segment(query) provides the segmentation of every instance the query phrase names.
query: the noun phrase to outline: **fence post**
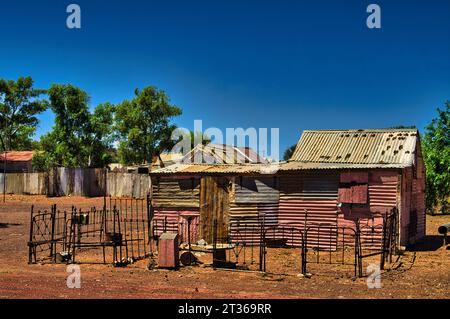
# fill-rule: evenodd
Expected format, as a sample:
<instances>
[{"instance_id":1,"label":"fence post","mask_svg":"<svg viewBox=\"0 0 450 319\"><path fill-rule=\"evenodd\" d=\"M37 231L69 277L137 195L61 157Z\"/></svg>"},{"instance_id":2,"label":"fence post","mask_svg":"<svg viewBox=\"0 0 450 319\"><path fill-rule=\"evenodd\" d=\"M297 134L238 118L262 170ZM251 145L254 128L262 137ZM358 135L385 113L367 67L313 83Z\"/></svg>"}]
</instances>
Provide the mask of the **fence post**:
<instances>
[{"instance_id":1,"label":"fence post","mask_svg":"<svg viewBox=\"0 0 450 319\"><path fill-rule=\"evenodd\" d=\"M51 246L50 257L52 257L54 263L56 263L56 246L54 240L55 225L56 213L56 204L54 204L52 205L51 216Z\"/></svg>"},{"instance_id":2,"label":"fence post","mask_svg":"<svg viewBox=\"0 0 450 319\"><path fill-rule=\"evenodd\" d=\"M29 259L28 263L30 264L32 263L33 247L33 229L34 223L33 221L34 205L32 205L31 208L30 226L29 243L28 241L29 251Z\"/></svg>"},{"instance_id":3,"label":"fence post","mask_svg":"<svg viewBox=\"0 0 450 319\"><path fill-rule=\"evenodd\" d=\"M151 224L152 224L153 214L152 210L150 194L148 193L147 192L146 199L147 219L147 237L149 248L149 253L151 254L153 253L152 249L153 250L151 241L153 236Z\"/></svg>"},{"instance_id":4,"label":"fence post","mask_svg":"<svg viewBox=\"0 0 450 319\"><path fill-rule=\"evenodd\" d=\"M381 250L382 248L380 264L380 269L383 270L384 268L385 261L386 245L387 247L386 243L387 237L386 239L387 231L386 233L387 221L387 215L386 213L384 217L383 215L383 226L382 241L382 245Z\"/></svg>"},{"instance_id":5,"label":"fence post","mask_svg":"<svg viewBox=\"0 0 450 319\"><path fill-rule=\"evenodd\" d=\"M301 259L302 257L301 264L301 270L303 275L306 275L307 271L307 253L306 249L307 242L305 238L306 234L306 223L303 232L300 230L299 230L301 237L300 236L301 242Z\"/></svg>"},{"instance_id":6,"label":"fence post","mask_svg":"<svg viewBox=\"0 0 450 319\"><path fill-rule=\"evenodd\" d=\"M361 241L360 234L361 236L360 226L360 222L359 217L356 221L356 229L355 248L355 252L357 259L358 272L358 276L361 277L363 276L362 269L362 259L361 254L362 252Z\"/></svg>"}]
</instances>

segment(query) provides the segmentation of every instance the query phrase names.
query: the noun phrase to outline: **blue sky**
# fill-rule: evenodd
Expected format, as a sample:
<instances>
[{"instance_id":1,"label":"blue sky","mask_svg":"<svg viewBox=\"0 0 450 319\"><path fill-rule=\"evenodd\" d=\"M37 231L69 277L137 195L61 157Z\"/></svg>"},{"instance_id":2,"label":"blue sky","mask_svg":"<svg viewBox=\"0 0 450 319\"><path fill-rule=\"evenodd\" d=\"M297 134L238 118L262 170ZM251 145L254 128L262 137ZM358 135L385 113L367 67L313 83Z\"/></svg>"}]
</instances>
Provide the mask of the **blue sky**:
<instances>
[{"instance_id":1,"label":"blue sky","mask_svg":"<svg viewBox=\"0 0 450 319\"><path fill-rule=\"evenodd\" d=\"M114 103L131 98L135 88L154 85L166 91L173 102L183 109L183 115L174 121L180 126L192 128L194 119L203 119L203 127L253 127L280 128L280 151L295 143L304 129L379 128L401 125L417 125L421 130L435 114L435 109L450 99L450 0L421 1L248 1L244 0L136 1L79 1L27 1L19 0L2 2L0 9L0 77L10 79L28 75L35 79L37 87L46 88L52 83L72 83L87 91L91 97L91 106L108 101ZM82 12L82 30L66 29L66 6L71 3L80 4ZM366 28L366 6L374 2L381 6L382 29ZM36 138L48 131L54 122L51 111L42 115Z\"/></svg>"}]
</instances>

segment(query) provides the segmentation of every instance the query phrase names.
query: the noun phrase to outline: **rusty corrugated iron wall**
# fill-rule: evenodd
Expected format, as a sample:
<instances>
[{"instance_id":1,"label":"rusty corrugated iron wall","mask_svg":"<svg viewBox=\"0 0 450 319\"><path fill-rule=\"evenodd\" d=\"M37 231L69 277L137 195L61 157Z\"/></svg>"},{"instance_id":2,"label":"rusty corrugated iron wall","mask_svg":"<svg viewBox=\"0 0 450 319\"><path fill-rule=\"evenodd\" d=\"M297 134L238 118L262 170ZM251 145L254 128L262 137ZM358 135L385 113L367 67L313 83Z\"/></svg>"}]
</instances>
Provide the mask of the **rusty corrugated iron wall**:
<instances>
[{"instance_id":1,"label":"rusty corrugated iron wall","mask_svg":"<svg viewBox=\"0 0 450 319\"><path fill-rule=\"evenodd\" d=\"M179 233L181 242L188 242L188 224L190 228L190 237L191 243L195 243L200 239L199 234L199 213L198 209L192 208L190 210L186 209L168 208L154 208L154 216L153 223L154 231L153 235L160 236L165 231ZM190 218L190 222L188 222L188 218Z\"/></svg>"},{"instance_id":2,"label":"rusty corrugated iron wall","mask_svg":"<svg viewBox=\"0 0 450 319\"><path fill-rule=\"evenodd\" d=\"M45 195L47 192L46 183L47 185L47 178L45 173L6 173L6 194L29 195ZM5 174L0 173L0 191L3 192Z\"/></svg>"},{"instance_id":3,"label":"rusty corrugated iron wall","mask_svg":"<svg viewBox=\"0 0 450 319\"><path fill-rule=\"evenodd\" d=\"M157 178L153 179L152 194L152 205L154 213L153 223L154 231L154 235L160 236L163 231L176 232L180 235L180 239L183 243L188 241L188 218L191 217L190 228L190 237L192 244L200 239L199 233L200 217L199 209L200 195L200 178L181 178Z\"/></svg>"},{"instance_id":4,"label":"rusty corrugated iron wall","mask_svg":"<svg viewBox=\"0 0 450 319\"><path fill-rule=\"evenodd\" d=\"M98 196L103 196L105 193L106 179L105 181L106 175L104 169L97 169L67 168L59 167L48 172L48 196L66 196L70 195L75 196L89 196L93 197Z\"/></svg>"},{"instance_id":5,"label":"rusty corrugated iron wall","mask_svg":"<svg viewBox=\"0 0 450 319\"><path fill-rule=\"evenodd\" d=\"M175 179L171 178L162 178L159 180L154 178L152 187L153 193L152 199L154 207L166 207L189 208L194 207L198 209L199 205L200 183L200 178L179 178Z\"/></svg>"},{"instance_id":6,"label":"rusty corrugated iron wall","mask_svg":"<svg viewBox=\"0 0 450 319\"><path fill-rule=\"evenodd\" d=\"M145 198L150 191L151 185L151 178L146 174L127 173L113 172L108 172L107 179L107 195L115 197L126 197L141 198Z\"/></svg>"},{"instance_id":7,"label":"rusty corrugated iron wall","mask_svg":"<svg viewBox=\"0 0 450 319\"><path fill-rule=\"evenodd\" d=\"M338 225L354 228L356 227L355 221L359 221L361 232L361 244L363 249L376 249L381 247L381 243L383 232L383 215L389 214L394 207L397 207L399 170L347 170L340 173L340 185L351 183L361 185L367 185L367 201L359 205L342 205L339 210L338 221Z\"/></svg>"},{"instance_id":8,"label":"rusty corrugated iron wall","mask_svg":"<svg viewBox=\"0 0 450 319\"><path fill-rule=\"evenodd\" d=\"M316 225L320 224L337 225L337 201L339 178L338 173L333 171L307 171L287 176L280 176L280 197L278 219L278 225L282 227L295 227L304 231L305 225ZM307 235L310 242L320 243L316 246L326 249L335 247L337 239L331 228L323 228L318 232L312 231ZM296 238L294 244L299 244L299 238Z\"/></svg>"},{"instance_id":9,"label":"rusty corrugated iron wall","mask_svg":"<svg viewBox=\"0 0 450 319\"><path fill-rule=\"evenodd\" d=\"M336 172L303 172L286 176L280 176L280 186L279 225L286 224L302 228L304 226L306 217L308 223L326 223L337 224L337 200L339 176ZM304 214L307 210L307 216Z\"/></svg>"},{"instance_id":10,"label":"rusty corrugated iron wall","mask_svg":"<svg viewBox=\"0 0 450 319\"><path fill-rule=\"evenodd\" d=\"M240 176L234 178L233 189L230 206L230 223L232 240L236 242L244 242L248 245L258 244L261 237L261 223L263 223L265 229L276 226L278 222L278 205L279 199L278 178L274 176L267 177L263 176L257 177Z\"/></svg>"},{"instance_id":11,"label":"rusty corrugated iron wall","mask_svg":"<svg viewBox=\"0 0 450 319\"><path fill-rule=\"evenodd\" d=\"M426 235L426 218L425 195L425 171L424 164L422 156L418 156L417 162L416 175L413 181L413 197L412 201L414 209L417 211L417 232L415 240L418 240ZM417 154L421 154L421 152L417 152Z\"/></svg>"}]
</instances>

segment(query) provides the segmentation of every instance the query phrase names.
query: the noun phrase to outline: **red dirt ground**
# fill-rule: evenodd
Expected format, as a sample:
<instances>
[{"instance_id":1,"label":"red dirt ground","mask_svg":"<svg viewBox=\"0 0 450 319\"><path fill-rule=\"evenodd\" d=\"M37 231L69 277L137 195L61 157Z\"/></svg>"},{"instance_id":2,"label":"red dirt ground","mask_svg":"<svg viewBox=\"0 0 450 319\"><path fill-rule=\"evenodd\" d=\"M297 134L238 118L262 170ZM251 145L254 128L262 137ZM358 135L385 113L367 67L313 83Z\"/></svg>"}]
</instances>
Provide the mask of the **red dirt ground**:
<instances>
[{"instance_id":1,"label":"red dirt ground","mask_svg":"<svg viewBox=\"0 0 450 319\"><path fill-rule=\"evenodd\" d=\"M382 287L378 289L369 289L366 282L367 278L352 278L351 267L341 268L328 265L308 265L308 269L312 274L311 278L298 278L298 251L293 249L269 250L267 257L268 272L282 273L284 268L289 275L253 273L217 270L207 267L184 267L177 271L161 270L146 270L148 260L143 260L123 268L116 268L109 265L81 264L81 289L68 289L66 283L67 276L66 265L58 264L28 264L28 250L27 245L29 226L30 208L32 204L38 209L49 209L52 203L56 203L59 209L69 209L73 205L84 209L93 206L102 207L102 198L83 198L79 197L47 198L43 196L7 196L6 203L0 203L0 298L434 298L450 298L450 251L442 246L442 237L437 235L437 226L450 220L450 216L427 216L427 239L405 253L396 264L396 269L382 272Z\"/></svg>"}]
</instances>

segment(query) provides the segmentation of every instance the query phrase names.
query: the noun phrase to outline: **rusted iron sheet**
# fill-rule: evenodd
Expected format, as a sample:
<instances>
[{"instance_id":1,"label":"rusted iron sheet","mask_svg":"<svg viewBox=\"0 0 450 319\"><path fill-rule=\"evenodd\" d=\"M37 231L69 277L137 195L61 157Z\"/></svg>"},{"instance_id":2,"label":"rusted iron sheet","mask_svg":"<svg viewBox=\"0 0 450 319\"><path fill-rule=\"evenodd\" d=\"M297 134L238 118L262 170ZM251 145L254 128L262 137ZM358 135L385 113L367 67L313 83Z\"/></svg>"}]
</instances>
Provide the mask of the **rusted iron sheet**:
<instances>
[{"instance_id":1,"label":"rusted iron sheet","mask_svg":"<svg viewBox=\"0 0 450 319\"><path fill-rule=\"evenodd\" d=\"M413 204L417 212L417 228L416 241L424 236L425 236L426 225L425 202L425 187L423 179L415 179L413 182Z\"/></svg>"},{"instance_id":2,"label":"rusted iron sheet","mask_svg":"<svg viewBox=\"0 0 450 319\"><path fill-rule=\"evenodd\" d=\"M107 183L106 178L107 178L105 169L98 168L100 169L88 168L69 168L59 167L52 170L48 173L48 195L53 196L66 196L70 195L81 196L99 196L104 195L106 191L105 187Z\"/></svg>"},{"instance_id":3,"label":"rusted iron sheet","mask_svg":"<svg viewBox=\"0 0 450 319\"><path fill-rule=\"evenodd\" d=\"M357 206L343 205L339 210L338 222L339 226L356 228L355 222L359 219L361 226L361 243L363 249L380 249L383 232L383 224L382 215L391 211L397 204L398 172L387 170L371 170L367 172L369 177L368 181L368 185L358 185L355 187L361 187L365 193L368 186L368 205ZM348 174L341 174L341 180L346 182L353 181ZM351 200L354 203L355 196Z\"/></svg>"},{"instance_id":4,"label":"rusted iron sheet","mask_svg":"<svg viewBox=\"0 0 450 319\"><path fill-rule=\"evenodd\" d=\"M340 203L355 204L367 204L368 202L368 186L367 184L364 184L360 185L350 185L352 186L345 185L341 185L339 189L338 196L338 200Z\"/></svg>"},{"instance_id":5,"label":"rusted iron sheet","mask_svg":"<svg viewBox=\"0 0 450 319\"><path fill-rule=\"evenodd\" d=\"M235 203L278 203L279 199L279 192L277 188L277 179L274 177L257 177L259 178L251 177L235 178Z\"/></svg>"},{"instance_id":6,"label":"rusted iron sheet","mask_svg":"<svg viewBox=\"0 0 450 319\"><path fill-rule=\"evenodd\" d=\"M159 236L165 231L170 232L178 233L181 242L188 242L188 234L190 231L190 237L191 243L196 243L199 239L199 210L179 210L167 208L168 209L155 208L154 213L153 224L153 228L155 231L154 235ZM189 217L191 220L189 224L188 220ZM188 227L191 229L188 232Z\"/></svg>"},{"instance_id":7,"label":"rusted iron sheet","mask_svg":"<svg viewBox=\"0 0 450 319\"><path fill-rule=\"evenodd\" d=\"M259 244L261 237L261 230L275 227L278 223L278 203L263 203L259 204L253 203L240 204L234 202L230 204L230 232L232 243L244 243L247 245L254 245Z\"/></svg>"},{"instance_id":8,"label":"rusted iron sheet","mask_svg":"<svg viewBox=\"0 0 450 319\"><path fill-rule=\"evenodd\" d=\"M187 164L195 163L224 164L247 163L267 163L266 159L260 156L252 149L248 147L236 147L229 145L208 143L207 145L198 144L188 153L181 159L181 162Z\"/></svg>"},{"instance_id":9,"label":"rusted iron sheet","mask_svg":"<svg viewBox=\"0 0 450 319\"><path fill-rule=\"evenodd\" d=\"M357 204L367 204L368 200L368 185L366 184L364 185L356 185L351 187L352 189L352 203Z\"/></svg>"},{"instance_id":10,"label":"rusted iron sheet","mask_svg":"<svg viewBox=\"0 0 450 319\"><path fill-rule=\"evenodd\" d=\"M370 208L372 212L376 212L385 213L391 209L397 206L397 197L398 175L395 171L380 170L375 170L371 171L369 185L369 198Z\"/></svg>"},{"instance_id":11,"label":"rusted iron sheet","mask_svg":"<svg viewBox=\"0 0 450 319\"><path fill-rule=\"evenodd\" d=\"M174 233L163 233L160 238L158 246L158 266L161 268L177 268L179 265L179 241L178 234Z\"/></svg>"},{"instance_id":12,"label":"rusted iron sheet","mask_svg":"<svg viewBox=\"0 0 450 319\"><path fill-rule=\"evenodd\" d=\"M34 153L34 151L7 151L9 152L4 152L0 153L0 161L5 161L5 157L8 162L14 162L18 161L22 162L31 161L33 157Z\"/></svg>"},{"instance_id":13,"label":"rusted iron sheet","mask_svg":"<svg viewBox=\"0 0 450 319\"><path fill-rule=\"evenodd\" d=\"M150 175L154 176L187 175L200 175L204 176L211 175L234 175L257 174L272 175L276 173L279 168L279 163L273 164L176 164L150 172Z\"/></svg>"},{"instance_id":14,"label":"rusted iron sheet","mask_svg":"<svg viewBox=\"0 0 450 319\"><path fill-rule=\"evenodd\" d=\"M340 182L343 183L368 183L369 181L369 174L367 170L363 171L342 171L340 174Z\"/></svg>"},{"instance_id":15,"label":"rusted iron sheet","mask_svg":"<svg viewBox=\"0 0 450 319\"><path fill-rule=\"evenodd\" d=\"M360 224L361 234L360 236L361 240L361 245L363 249L379 249L381 248L383 232L383 219L381 215L372 213L368 208L362 207L356 207L352 208L348 207L342 207L338 216L338 225L341 227L346 227L351 228L356 230L357 225L356 224L358 220Z\"/></svg>"},{"instance_id":16,"label":"rusted iron sheet","mask_svg":"<svg viewBox=\"0 0 450 319\"><path fill-rule=\"evenodd\" d=\"M418 133L416 129L384 129L380 130L338 130L316 131L304 131L291 160L306 162L369 164L387 163L394 164L406 164L411 165L413 161Z\"/></svg>"},{"instance_id":17,"label":"rusted iron sheet","mask_svg":"<svg viewBox=\"0 0 450 319\"><path fill-rule=\"evenodd\" d=\"M337 201L339 177L337 174L315 173L305 173L297 175L283 176L280 177L280 194L279 215L278 224L281 226L295 227L299 229L304 229L311 225L325 224L332 225L337 225ZM322 245L328 246L328 249L332 249L336 242L333 238L334 234L330 233L330 228L322 228L319 232L312 231L310 235L310 240L323 248L327 248Z\"/></svg>"},{"instance_id":18,"label":"rusted iron sheet","mask_svg":"<svg viewBox=\"0 0 450 319\"><path fill-rule=\"evenodd\" d=\"M6 194L31 195L42 195L47 194L46 181L46 173L6 173ZM4 184L4 178L5 174L0 173L0 188L3 192Z\"/></svg>"},{"instance_id":19,"label":"rusted iron sheet","mask_svg":"<svg viewBox=\"0 0 450 319\"><path fill-rule=\"evenodd\" d=\"M405 164L391 164L387 163L367 164L339 163L330 163L300 162L292 161L290 162L284 162L268 164L187 164L176 164L150 172L150 176L196 176L200 175L204 176L213 175L226 175L230 176L249 175L253 176L257 175L268 176L286 172L314 170L330 170L353 169L388 168L402 168L408 166Z\"/></svg>"},{"instance_id":20,"label":"rusted iron sheet","mask_svg":"<svg viewBox=\"0 0 450 319\"><path fill-rule=\"evenodd\" d=\"M154 180L152 191L153 196L152 203L154 207L175 207L182 208L199 207L200 189L200 178L193 178L191 179L170 179Z\"/></svg>"}]
</instances>

